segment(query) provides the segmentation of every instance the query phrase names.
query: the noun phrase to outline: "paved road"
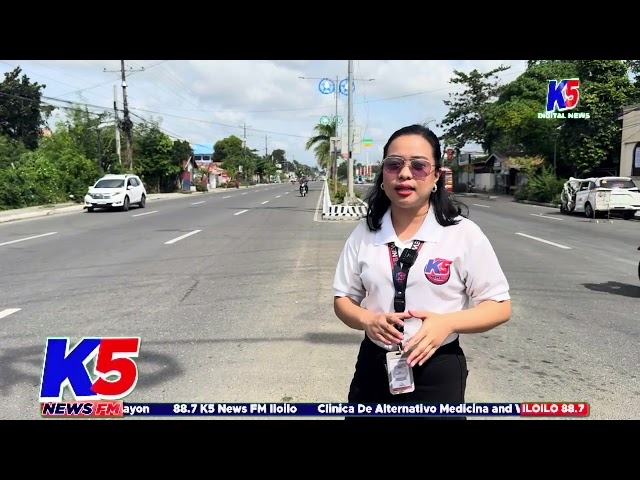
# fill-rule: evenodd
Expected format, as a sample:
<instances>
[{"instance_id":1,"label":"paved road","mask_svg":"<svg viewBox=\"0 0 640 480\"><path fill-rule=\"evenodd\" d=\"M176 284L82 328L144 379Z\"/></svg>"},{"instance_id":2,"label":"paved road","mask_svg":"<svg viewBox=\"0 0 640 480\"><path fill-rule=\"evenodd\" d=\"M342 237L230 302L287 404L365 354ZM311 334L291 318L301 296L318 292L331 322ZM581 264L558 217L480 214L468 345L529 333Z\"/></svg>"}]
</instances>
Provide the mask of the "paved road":
<instances>
[{"instance_id":1,"label":"paved road","mask_svg":"<svg viewBox=\"0 0 640 480\"><path fill-rule=\"evenodd\" d=\"M34 417L45 336L138 335L142 338L140 383L130 401L338 401L343 399L359 335L346 330L333 316L330 287L337 254L347 232L313 221L322 183L311 182L310 195L302 199L290 184L212 194L195 206L193 199L167 200L152 209L72 214L0 226L1 298L0 311L16 308L23 309L0 319L0 398L4 399L2 418ZM345 364L344 371L334 375L336 360ZM54 232L58 233L16 243L5 243ZM178 238L200 230L192 235L169 245Z\"/></svg>"},{"instance_id":2,"label":"paved road","mask_svg":"<svg viewBox=\"0 0 640 480\"><path fill-rule=\"evenodd\" d=\"M470 208L471 218L480 224L491 239L510 281L514 302L514 319L504 327L484 335L474 336L466 342L473 346L474 370L478 380L492 392L501 392L501 399L514 398L554 401L589 401L592 405L594 418L640 418L640 342L638 262L640 258L640 221L615 220L611 223L596 223L580 215L570 216L560 215L556 209L515 203L502 199L491 201L472 198L462 198ZM489 356L477 354L483 350L494 352Z\"/></svg>"},{"instance_id":3,"label":"paved road","mask_svg":"<svg viewBox=\"0 0 640 480\"><path fill-rule=\"evenodd\" d=\"M140 383L129 400L136 402L247 402L344 402L361 334L347 330L332 314L331 283L337 258L354 222L314 222L322 183L311 182L309 195L302 199L290 184L166 201L141 211L80 213L0 225L0 318L0 362L0 398L4 403L0 418L35 418L44 340L48 336L141 336ZM468 401L589 401L592 405L592 418L639 418L638 343L638 299L640 291L637 269L640 222L591 223L581 217L561 217L552 209L465 197L472 217L491 239L511 283L515 315L510 323L488 334L466 336L462 343L470 359ZM553 244L517 234L526 234Z\"/></svg>"}]
</instances>

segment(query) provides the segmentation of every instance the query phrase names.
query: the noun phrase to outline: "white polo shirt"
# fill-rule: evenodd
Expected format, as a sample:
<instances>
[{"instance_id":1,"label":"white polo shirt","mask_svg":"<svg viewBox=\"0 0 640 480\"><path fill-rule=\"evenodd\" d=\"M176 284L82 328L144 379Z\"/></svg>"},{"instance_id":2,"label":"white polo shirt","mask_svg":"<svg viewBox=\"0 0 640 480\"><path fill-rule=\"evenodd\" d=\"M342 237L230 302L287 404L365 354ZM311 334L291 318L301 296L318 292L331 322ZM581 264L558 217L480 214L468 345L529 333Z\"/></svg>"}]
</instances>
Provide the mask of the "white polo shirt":
<instances>
[{"instance_id":1,"label":"white polo shirt","mask_svg":"<svg viewBox=\"0 0 640 480\"><path fill-rule=\"evenodd\" d=\"M448 313L460 311L488 300L503 301L510 299L508 283L491 244L486 236L474 222L463 217L457 225L445 227L439 225L431 207L418 233L409 241L402 243L398 239L392 224L390 208L383 217L381 230L370 232L365 221L361 221L346 241L336 269L333 286L335 297L349 296L369 311L377 313L393 313L394 289L388 243L395 242L400 253L415 240L424 241L416 261L409 271L405 296L406 310L429 311L437 313ZM422 323L420 319L406 319L405 324L405 343L416 334ZM374 341L377 345L391 351L397 347ZM451 334L442 345L455 341L459 334Z\"/></svg>"}]
</instances>

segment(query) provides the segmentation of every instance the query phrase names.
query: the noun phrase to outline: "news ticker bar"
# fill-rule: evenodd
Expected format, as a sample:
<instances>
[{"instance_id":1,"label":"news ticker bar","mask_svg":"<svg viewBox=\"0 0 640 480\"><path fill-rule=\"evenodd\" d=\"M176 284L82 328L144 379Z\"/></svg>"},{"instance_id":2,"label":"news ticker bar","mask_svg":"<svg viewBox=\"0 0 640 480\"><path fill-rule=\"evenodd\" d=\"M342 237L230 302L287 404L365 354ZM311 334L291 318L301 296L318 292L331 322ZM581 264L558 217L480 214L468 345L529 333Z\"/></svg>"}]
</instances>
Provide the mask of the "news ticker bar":
<instances>
[{"instance_id":1,"label":"news ticker bar","mask_svg":"<svg viewBox=\"0 0 640 480\"><path fill-rule=\"evenodd\" d=\"M45 417L125 417L134 416L157 417L196 417L200 416L233 417L344 417L348 416L367 417L409 417L442 416L511 417L589 417L590 407L588 403L581 402L553 403L549 402L503 403L429 404L420 403L404 404L315 403L132 403L116 401L76 401L74 402L50 402L41 404L41 415Z\"/></svg>"}]
</instances>

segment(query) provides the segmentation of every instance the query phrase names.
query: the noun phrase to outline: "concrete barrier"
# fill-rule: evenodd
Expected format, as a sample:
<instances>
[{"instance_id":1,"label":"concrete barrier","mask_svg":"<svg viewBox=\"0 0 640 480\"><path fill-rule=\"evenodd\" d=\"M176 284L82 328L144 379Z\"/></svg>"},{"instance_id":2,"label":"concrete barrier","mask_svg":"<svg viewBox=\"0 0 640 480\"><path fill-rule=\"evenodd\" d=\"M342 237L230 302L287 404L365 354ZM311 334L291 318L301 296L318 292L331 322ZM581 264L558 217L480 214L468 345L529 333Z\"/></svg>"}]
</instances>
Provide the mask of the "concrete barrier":
<instances>
[{"instance_id":1,"label":"concrete barrier","mask_svg":"<svg viewBox=\"0 0 640 480\"><path fill-rule=\"evenodd\" d=\"M360 205L335 205L331 203L328 182L325 179L323 187L323 194L322 218L328 220L357 220L366 217L368 207L366 203L359 199Z\"/></svg>"}]
</instances>

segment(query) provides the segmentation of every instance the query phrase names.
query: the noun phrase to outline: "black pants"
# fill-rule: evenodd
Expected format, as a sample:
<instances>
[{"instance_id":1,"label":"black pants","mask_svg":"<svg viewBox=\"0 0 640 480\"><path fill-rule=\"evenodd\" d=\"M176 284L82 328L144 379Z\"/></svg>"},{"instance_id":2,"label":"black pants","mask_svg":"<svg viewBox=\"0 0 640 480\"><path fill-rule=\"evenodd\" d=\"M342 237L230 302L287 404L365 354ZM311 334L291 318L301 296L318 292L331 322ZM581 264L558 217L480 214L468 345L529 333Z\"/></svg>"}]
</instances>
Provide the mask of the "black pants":
<instances>
[{"instance_id":1,"label":"black pants","mask_svg":"<svg viewBox=\"0 0 640 480\"><path fill-rule=\"evenodd\" d=\"M366 335L361 345L348 396L349 403L429 403L436 404L447 403L451 404L464 403L466 384L468 373L466 358L458 339L439 348L425 364L413 367L415 390L406 394L392 395L389 390L386 362L386 351L375 344ZM347 420L361 420L366 419L378 421L385 420L417 420L450 419L463 420L467 417L346 417Z\"/></svg>"}]
</instances>

